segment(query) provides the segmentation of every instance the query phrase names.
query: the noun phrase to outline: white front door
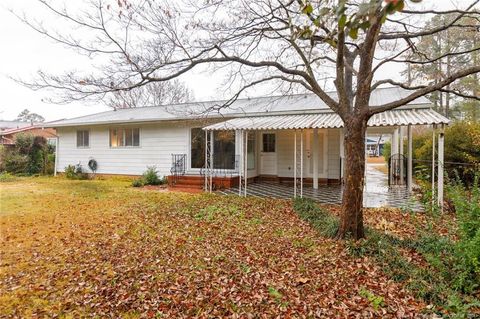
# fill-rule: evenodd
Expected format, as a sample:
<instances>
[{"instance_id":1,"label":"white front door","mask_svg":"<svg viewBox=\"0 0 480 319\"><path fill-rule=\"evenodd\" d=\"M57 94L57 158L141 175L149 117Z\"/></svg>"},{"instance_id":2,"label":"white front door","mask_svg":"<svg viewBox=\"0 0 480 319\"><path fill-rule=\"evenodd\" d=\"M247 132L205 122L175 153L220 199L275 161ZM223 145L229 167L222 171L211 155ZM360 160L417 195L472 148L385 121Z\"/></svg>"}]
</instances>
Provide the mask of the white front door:
<instances>
[{"instance_id":1,"label":"white front door","mask_svg":"<svg viewBox=\"0 0 480 319\"><path fill-rule=\"evenodd\" d=\"M276 142L276 133L262 133L260 160L260 175L277 175L277 165Z\"/></svg>"},{"instance_id":2,"label":"white front door","mask_svg":"<svg viewBox=\"0 0 480 319\"><path fill-rule=\"evenodd\" d=\"M327 178L328 174L327 170L328 158L328 141L327 136L325 131L320 130L318 133L318 143L316 148L318 153L318 163L318 174L320 178ZM310 144L310 150L311 154L309 158L309 173L313 175L313 165L314 157L313 150L315 149L313 143L314 143L313 132L308 135L309 143L307 140L307 145Z\"/></svg>"}]
</instances>

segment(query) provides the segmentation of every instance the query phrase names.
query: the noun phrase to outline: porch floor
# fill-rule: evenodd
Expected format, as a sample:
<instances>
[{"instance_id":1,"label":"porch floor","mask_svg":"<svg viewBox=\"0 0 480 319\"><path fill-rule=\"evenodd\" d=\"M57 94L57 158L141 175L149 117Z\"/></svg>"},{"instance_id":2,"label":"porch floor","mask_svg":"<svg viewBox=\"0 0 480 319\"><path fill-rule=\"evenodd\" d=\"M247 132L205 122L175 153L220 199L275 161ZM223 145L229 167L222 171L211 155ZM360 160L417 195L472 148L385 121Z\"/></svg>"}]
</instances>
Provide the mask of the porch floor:
<instances>
[{"instance_id":1,"label":"porch floor","mask_svg":"<svg viewBox=\"0 0 480 319\"><path fill-rule=\"evenodd\" d=\"M417 211L423 211L424 209L417 199L408 193L406 186L388 186L388 178L386 174L375 168L375 164L367 164L367 174L366 184L364 190L364 207L392 207ZM247 195L259 197L288 198L293 198L293 184L282 184L263 181L247 184ZM313 187L304 185L303 192L304 196L325 204L340 204L343 192L343 186L339 185L319 185L319 189L313 189ZM218 192L225 194L238 194L238 187L227 189Z\"/></svg>"}]
</instances>

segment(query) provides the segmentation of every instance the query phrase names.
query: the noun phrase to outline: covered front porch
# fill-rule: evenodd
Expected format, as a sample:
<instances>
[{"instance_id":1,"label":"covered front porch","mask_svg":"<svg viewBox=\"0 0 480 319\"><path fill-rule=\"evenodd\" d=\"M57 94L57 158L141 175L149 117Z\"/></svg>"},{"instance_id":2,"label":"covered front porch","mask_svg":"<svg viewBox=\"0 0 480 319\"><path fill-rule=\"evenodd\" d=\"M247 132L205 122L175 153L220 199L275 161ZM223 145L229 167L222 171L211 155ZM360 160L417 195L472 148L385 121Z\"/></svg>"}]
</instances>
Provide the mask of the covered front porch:
<instances>
[{"instance_id":1,"label":"covered front porch","mask_svg":"<svg viewBox=\"0 0 480 319\"><path fill-rule=\"evenodd\" d=\"M225 193L235 193L241 196L264 196L286 198L307 196L325 203L340 203L343 192L342 182L344 177L344 138L343 123L337 114L330 113L312 114L236 118L204 127L205 135L205 163L203 173L204 189L211 192L215 190L213 181L217 174L214 166L216 154L213 145L215 131L234 131L236 136L236 172L238 176L238 183L227 190L221 190ZM395 161L391 163L389 172L382 175L383 182L371 182L379 175L370 169L366 169L365 200L364 204L368 207L389 206L417 210L421 209L420 204L411 199L413 180L412 175L412 127L418 125L432 125L434 129L433 139L438 138L438 152L433 154L433 159L438 153L438 182L436 183L438 203L443 203L443 128L450 120L429 109L407 109L401 110L389 111L374 115L368 122L368 130L392 134L392 154ZM268 182L259 172L250 169L250 163L255 156L250 151L252 140L249 136L261 136L262 147L268 147L269 140L265 138L265 132L277 132L273 145L290 145L283 150L285 155L270 164L266 161L261 162L265 169L272 165L272 171L277 173L273 180L277 183ZM338 185L322 185L323 181L329 182L333 172ZM281 161L289 169L282 173L276 167ZM403 149L404 134L408 138L407 151ZM265 151L260 155L265 157ZM326 178L322 179L322 172Z\"/></svg>"}]
</instances>

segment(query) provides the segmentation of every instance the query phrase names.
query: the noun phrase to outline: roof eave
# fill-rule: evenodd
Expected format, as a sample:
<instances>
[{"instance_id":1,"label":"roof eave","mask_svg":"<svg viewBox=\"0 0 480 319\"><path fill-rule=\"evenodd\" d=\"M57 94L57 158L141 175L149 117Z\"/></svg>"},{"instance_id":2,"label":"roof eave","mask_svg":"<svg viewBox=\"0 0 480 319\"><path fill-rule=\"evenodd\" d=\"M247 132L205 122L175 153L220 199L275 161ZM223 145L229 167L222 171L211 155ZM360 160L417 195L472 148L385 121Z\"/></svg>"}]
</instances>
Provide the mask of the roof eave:
<instances>
[{"instance_id":1,"label":"roof eave","mask_svg":"<svg viewBox=\"0 0 480 319\"><path fill-rule=\"evenodd\" d=\"M169 118L138 119L118 120L96 121L72 123L66 123L56 122L45 123L42 127L48 128L65 127L88 126L102 125L121 124L139 124L159 122L171 122L189 120L216 119L221 119L246 117L282 115L296 115L311 114L334 113L330 108L324 108L322 109L316 109L297 111L299 110L266 112L255 112L247 113L243 112L224 114L215 114L196 117L192 118L192 116L180 116ZM431 103L425 103L421 104L412 104L399 107L397 110L406 109L423 109L431 107Z\"/></svg>"}]
</instances>

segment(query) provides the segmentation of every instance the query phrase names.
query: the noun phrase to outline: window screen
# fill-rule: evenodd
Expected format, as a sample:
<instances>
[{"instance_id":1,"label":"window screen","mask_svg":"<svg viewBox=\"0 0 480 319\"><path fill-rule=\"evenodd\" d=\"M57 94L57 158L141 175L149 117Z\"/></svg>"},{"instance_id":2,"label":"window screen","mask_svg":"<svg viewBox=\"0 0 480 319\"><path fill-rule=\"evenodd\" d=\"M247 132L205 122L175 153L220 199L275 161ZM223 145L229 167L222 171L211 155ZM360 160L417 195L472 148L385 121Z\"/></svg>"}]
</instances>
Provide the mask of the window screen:
<instances>
[{"instance_id":1,"label":"window screen","mask_svg":"<svg viewBox=\"0 0 480 319\"><path fill-rule=\"evenodd\" d=\"M78 130L77 133L77 147L89 147L89 131L87 130Z\"/></svg>"},{"instance_id":2,"label":"window screen","mask_svg":"<svg viewBox=\"0 0 480 319\"><path fill-rule=\"evenodd\" d=\"M273 133L265 133L267 134L263 134L263 147L262 151L267 153L271 153L275 152L275 134Z\"/></svg>"},{"instance_id":3,"label":"window screen","mask_svg":"<svg viewBox=\"0 0 480 319\"><path fill-rule=\"evenodd\" d=\"M117 147L138 147L140 140L139 132L139 128L116 128L114 129L110 129L110 146L114 148Z\"/></svg>"}]
</instances>

